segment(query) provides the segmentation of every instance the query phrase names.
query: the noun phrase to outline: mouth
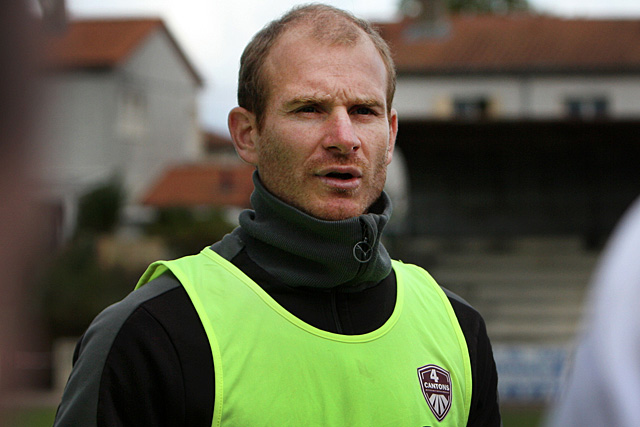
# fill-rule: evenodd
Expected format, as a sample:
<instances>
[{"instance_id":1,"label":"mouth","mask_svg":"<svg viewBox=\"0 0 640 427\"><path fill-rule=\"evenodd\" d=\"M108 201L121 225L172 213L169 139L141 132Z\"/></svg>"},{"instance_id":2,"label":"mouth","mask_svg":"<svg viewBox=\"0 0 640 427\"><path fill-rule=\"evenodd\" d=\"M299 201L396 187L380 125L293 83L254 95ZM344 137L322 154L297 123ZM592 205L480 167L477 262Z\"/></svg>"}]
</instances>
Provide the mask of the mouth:
<instances>
[{"instance_id":1,"label":"mouth","mask_svg":"<svg viewBox=\"0 0 640 427\"><path fill-rule=\"evenodd\" d=\"M331 172L325 175L323 175L329 178L333 178L341 180L348 180L354 178L354 174L350 173Z\"/></svg>"},{"instance_id":2,"label":"mouth","mask_svg":"<svg viewBox=\"0 0 640 427\"><path fill-rule=\"evenodd\" d=\"M317 175L329 187L341 190L351 190L357 188L360 184L362 173L358 168L352 167L332 167L320 171Z\"/></svg>"}]
</instances>

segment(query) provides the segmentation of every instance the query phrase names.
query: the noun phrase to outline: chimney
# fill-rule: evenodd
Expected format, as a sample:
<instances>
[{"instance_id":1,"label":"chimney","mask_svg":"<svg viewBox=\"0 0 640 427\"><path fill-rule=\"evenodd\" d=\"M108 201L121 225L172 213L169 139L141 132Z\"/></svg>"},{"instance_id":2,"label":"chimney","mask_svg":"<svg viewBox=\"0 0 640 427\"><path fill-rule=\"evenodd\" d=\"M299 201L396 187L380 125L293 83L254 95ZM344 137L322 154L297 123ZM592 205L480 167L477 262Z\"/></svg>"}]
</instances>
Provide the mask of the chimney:
<instances>
[{"instance_id":1,"label":"chimney","mask_svg":"<svg viewBox=\"0 0 640 427\"><path fill-rule=\"evenodd\" d=\"M413 23L407 30L406 36L411 39L430 38L439 38L446 37L450 31L450 24L447 13L446 0L409 0L404 8L407 16L413 19Z\"/></svg>"}]
</instances>

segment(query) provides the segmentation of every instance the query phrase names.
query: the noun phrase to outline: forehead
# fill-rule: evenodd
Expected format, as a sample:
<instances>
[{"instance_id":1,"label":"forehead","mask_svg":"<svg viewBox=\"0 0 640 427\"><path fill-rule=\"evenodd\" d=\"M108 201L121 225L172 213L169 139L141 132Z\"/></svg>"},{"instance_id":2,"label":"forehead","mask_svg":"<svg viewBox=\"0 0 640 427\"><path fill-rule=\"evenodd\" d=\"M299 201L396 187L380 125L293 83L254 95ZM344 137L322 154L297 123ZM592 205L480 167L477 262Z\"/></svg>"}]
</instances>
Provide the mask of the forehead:
<instances>
[{"instance_id":1,"label":"forehead","mask_svg":"<svg viewBox=\"0 0 640 427\"><path fill-rule=\"evenodd\" d=\"M383 97L386 92L387 76L385 64L378 50L365 32L358 28L358 37L346 42L321 40L313 36L313 30L299 26L288 30L279 37L266 58L264 70L270 98L288 89L309 89L313 87L332 86L349 83L352 90L356 91L365 88L370 91L375 91Z\"/></svg>"}]
</instances>

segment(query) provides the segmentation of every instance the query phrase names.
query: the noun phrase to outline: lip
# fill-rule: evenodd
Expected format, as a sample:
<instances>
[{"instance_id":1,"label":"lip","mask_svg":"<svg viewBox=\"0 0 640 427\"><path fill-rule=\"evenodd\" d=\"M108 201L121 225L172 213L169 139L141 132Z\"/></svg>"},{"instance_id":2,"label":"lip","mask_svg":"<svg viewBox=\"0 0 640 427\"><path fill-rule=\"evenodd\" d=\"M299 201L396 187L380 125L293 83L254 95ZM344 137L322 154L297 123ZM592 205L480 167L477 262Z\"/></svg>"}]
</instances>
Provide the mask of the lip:
<instances>
[{"instance_id":1,"label":"lip","mask_svg":"<svg viewBox=\"0 0 640 427\"><path fill-rule=\"evenodd\" d=\"M324 184L330 187L343 190L349 190L357 188L360 184L362 176L362 172L357 167L347 166L337 166L333 167L327 167L320 170L314 175L321 179ZM331 174L348 174L352 176L347 179L332 176L328 176Z\"/></svg>"}]
</instances>

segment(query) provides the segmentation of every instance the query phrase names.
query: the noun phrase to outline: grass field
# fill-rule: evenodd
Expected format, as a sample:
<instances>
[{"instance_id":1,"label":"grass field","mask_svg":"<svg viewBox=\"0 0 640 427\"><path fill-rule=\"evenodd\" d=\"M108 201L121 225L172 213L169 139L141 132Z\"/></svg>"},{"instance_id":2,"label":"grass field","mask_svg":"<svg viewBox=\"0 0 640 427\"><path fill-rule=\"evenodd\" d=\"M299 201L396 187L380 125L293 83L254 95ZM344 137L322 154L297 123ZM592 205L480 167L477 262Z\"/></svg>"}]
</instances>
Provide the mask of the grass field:
<instances>
[{"instance_id":1,"label":"grass field","mask_svg":"<svg viewBox=\"0 0 640 427\"><path fill-rule=\"evenodd\" d=\"M6 427L51 427L55 416L55 408L49 407L39 407L35 408L26 408L9 411L6 415L3 426ZM539 427L543 414L542 408L524 407L505 407L502 409L503 421L503 427Z\"/></svg>"},{"instance_id":2,"label":"grass field","mask_svg":"<svg viewBox=\"0 0 640 427\"><path fill-rule=\"evenodd\" d=\"M2 427L51 427L53 424L56 409L52 407L38 407L36 408L23 408L6 411L5 415L4 413Z\"/></svg>"},{"instance_id":3,"label":"grass field","mask_svg":"<svg viewBox=\"0 0 640 427\"><path fill-rule=\"evenodd\" d=\"M503 422L503 427L540 427L544 418L544 408L539 407L519 406L515 407L503 406L501 410Z\"/></svg>"}]
</instances>

